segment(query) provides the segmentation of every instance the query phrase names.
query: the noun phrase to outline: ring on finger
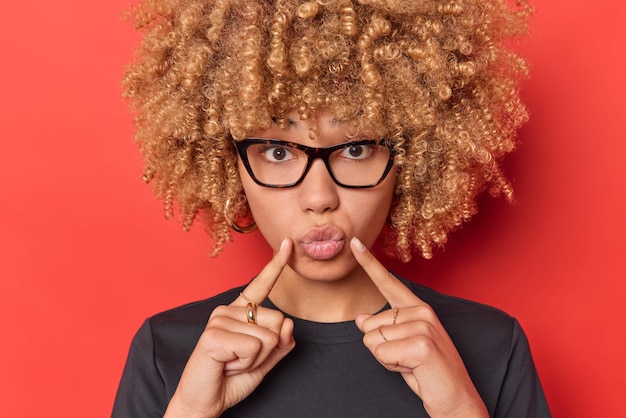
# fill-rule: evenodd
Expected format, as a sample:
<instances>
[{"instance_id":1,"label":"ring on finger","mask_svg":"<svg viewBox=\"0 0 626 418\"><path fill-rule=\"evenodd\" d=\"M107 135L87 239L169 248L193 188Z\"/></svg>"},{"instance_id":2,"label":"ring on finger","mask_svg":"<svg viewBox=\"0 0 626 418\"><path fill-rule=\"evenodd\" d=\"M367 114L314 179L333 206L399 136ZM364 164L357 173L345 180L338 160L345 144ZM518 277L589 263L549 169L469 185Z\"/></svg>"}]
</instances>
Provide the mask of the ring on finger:
<instances>
[{"instance_id":1,"label":"ring on finger","mask_svg":"<svg viewBox=\"0 0 626 418\"><path fill-rule=\"evenodd\" d=\"M386 343L387 341L388 343L388 341L384 334L383 333L382 329L382 325L379 325L378 327L378 331L380 335Z\"/></svg>"},{"instance_id":2,"label":"ring on finger","mask_svg":"<svg viewBox=\"0 0 626 418\"><path fill-rule=\"evenodd\" d=\"M253 302L248 302L246 306L246 312L247 322L251 324L256 324L257 305Z\"/></svg>"},{"instance_id":3,"label":"ring on finger","mask_svg":"<svg viewBox=\"0 0 626 418\"><path fill-rule=\"evenodd\" d=\"M399 310L398 306L393 306L393 312L392 321L392 325L395 325L398 316Z\"/></svg>"}]
</instances>

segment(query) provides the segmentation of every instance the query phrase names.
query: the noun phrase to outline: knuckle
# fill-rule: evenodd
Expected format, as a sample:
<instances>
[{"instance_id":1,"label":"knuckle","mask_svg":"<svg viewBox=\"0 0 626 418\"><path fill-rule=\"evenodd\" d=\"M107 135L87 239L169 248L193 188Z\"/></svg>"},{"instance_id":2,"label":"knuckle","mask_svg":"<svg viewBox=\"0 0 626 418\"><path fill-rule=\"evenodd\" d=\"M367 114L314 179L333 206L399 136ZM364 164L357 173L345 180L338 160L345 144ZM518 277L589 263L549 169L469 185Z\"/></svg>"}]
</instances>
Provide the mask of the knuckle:
<instances>
[{"instance_id":1,"label":"knuckle","mask_svg":"<svg viewBox=\"0 0 626 418\"><path fill-rule=\"evenodd\" d=\"M216 323L217 322L219 317L210 317L207 323L206 328L207 329L209 329L217 326Z\"/></svg>"},{"instance_id":2,"label":"knuckle","mask_svg":"<svg viewBox=\"0 0 626 418\"><path fill-rule=\"evenodd\" d=\"M280 340L279 336L275 333L270 331L267 334L264 338L264 344L270 347L275 347L279 345Z\"/></svg>"},{"instance_id":3,"label":"knuckle","mask_svg":"<svg viewBox=\"0 0 626 418\"><path fill-rule=\"evenodd\" d=\"M209 319L208 323L207 324L207 329L213 328L218 327L216 328L221 328L224 326L225 318L224 316L214 316L212 315Z\"/></svg>"},{"instance_id":4,"label":"knuckle","mask_svg":"<svg viewBox=\"0 0 626 418\"><path fill-rule=\"evenodd\" d=\"M378 344L380 341L381 336L373 333L374 332L369 332L364 334L363 339L363 343L367 348L371 350L375 348Z\"/></svg>"},{"instance_id":5,"label":"knuckle","mask_svg":"<svg viewBox=\"0 0 626 418\"><path fill-rule=\"evenodd\" d=\"M249 345L249 352L252 353L257 353L261 350L263 346L263 342L260 339L256 338L250 338Z\"/></svg>"},{"instance_id":6,"label":"knuckle","mask_svg":"<svg viewBox=\"0 0 626 418\"><path fill-rule=\"evenodd\" d=\"M421 334L423 335L418 335L411 338L411 343L412 349L418 358L426 358L430 356L434 352L436 348L435 344L433 340L430 336L425 335Z\"/></svg>"},{"instance_id":7,"label":"knuckle","mask_svg":"<svg viewBox=\"0 0 626 418\"><path fill-rule=\"evenodd\" d=\"M417 317L424 321L431 322L437 319L437 317L434 311L429 305L424 303L424 304L414 307L415 311Z\"/></svg>"},{"instance_id":8,"label":"knuckle","mask_svg":"<svg viewBox=\"0 0 626 418\"><path fill-rule=\"evenodd\" d=\"M260 308L257 312L257 324L262 326L273 332L278 334L285 320L284 315L280 312L273 309L264 308Z\"/></svg>"},{"instance_id":9,"label":"knuckle","mask_svg":"<svg viewBox=\"0 0 626 418\"><path fill-rule=\"evenodd\" d=\"M261 312L262 312L264 316L267 316L270 322L275 323L282 324L285 318L282 312L278 311L274 309L265 308L261 308Z\"/></svg>"},{"instance_id":10,"label":"knuckle","mask_svg":"<svg viewBox=\"0 0 626 418\"><path fill-rule=\"evenodd\" d=\"M376 346L373 351L374 355L384 366L390 370L393 370L390 367L399 365L402 355L402 351L396 342L393 344L381 344Z\"/></svg>"},{"instance_id":11,"label":"knuckle","mask_svg":"<svg viewBox=\"0 0 626 418\"><path fill-rule=\"evenodd\" d=\"M217 343L215 342L220 340L223 334L221 330L214 328L206 328L203 332L198 340L197 346L204 350L210 351L215 345Z\"/></svg>"},{"instance_id":12,"label":"knuckle","mask_svg":"<svg viewBox=\"0 0 626 418\"><path fill-rule=\"evenodd\" d=\"M228 307L224 305L221 305L214 308L210 316L210 320L216 317L223 316L225 316L227 311L228 311Z\"/></svg>"},{"instance_id":13,"label":"knuckle","mask_svg":"<svg viewBox=\"0 0 626 418\"><path fill-rule=\"evenodd\" d=\"M414 321L414 323L412 326L413 332L412 332L415 337L421 337L432 338L436 333L436 329L434 325L430 322L425 320Z\"/></svg>"}]
</instances>

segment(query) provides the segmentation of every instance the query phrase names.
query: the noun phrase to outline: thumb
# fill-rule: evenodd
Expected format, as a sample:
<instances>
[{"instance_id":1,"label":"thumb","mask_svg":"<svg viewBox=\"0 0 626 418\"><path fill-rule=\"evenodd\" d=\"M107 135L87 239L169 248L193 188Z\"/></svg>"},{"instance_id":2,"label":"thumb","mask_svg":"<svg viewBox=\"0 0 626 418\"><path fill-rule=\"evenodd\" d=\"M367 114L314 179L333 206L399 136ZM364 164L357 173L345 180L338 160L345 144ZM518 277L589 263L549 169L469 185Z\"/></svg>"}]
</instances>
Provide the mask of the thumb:
<instances>
[{"instance_id":1,"label":"thumb","mask_svg":"<svg viewBox=\"0 0 626 418\"><path fill-rule=\"evenodd\" d=\"M362 331L360 332L365 332L363 328L363 322L374 315L368 314L358 314L355 319L356 326Z\"/></svg>"},{"instance_id":2,"label":"thumb","mask_svg":"<svg viewBox=\"0 0 626 418\"><path fill-rule=\"evenodd\" d=\"M278 345L276 347L268 357L259 367L259 369L263 377L269 373L276 365L281 360L295 348L296 343L293 337L294 324L292 320L288 318L286 318L282 325L280 332Z\"/></svg>"}]
</instances>

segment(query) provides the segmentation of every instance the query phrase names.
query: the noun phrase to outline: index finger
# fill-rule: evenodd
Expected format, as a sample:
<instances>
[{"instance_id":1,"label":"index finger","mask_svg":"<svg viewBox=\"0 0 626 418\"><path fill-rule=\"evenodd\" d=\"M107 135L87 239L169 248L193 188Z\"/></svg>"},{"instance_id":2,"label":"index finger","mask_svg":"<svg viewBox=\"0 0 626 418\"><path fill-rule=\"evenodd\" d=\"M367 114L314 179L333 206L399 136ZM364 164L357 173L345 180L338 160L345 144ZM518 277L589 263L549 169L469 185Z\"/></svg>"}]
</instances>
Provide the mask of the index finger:
<instances>
[{"instance_id":1,"label":"index finger","mask_svg":"<svg viewBox=\"0 0 626 418\"><path fill-rule=\"evenodd\" d=\"M352 251L358 263L360 264L381 293L389 303L393 306L403 307L421 305L426 304L392 274L378 261L358 238L354 237L350 243Z\"/></svg>"},{"instance_id":2,"label":"index finger","mask_svg":"<svg viewBox=\"0 0 626 418\"><path fill-rule=\"evenodd\" d=\"M245 306L248 302L253 302L259 305L263 303L271 291L279 276L286 264L291 254L293 246L291 240L284 238L279 249L270 261L252 281L248 285L242 293L245 297L241 295L230 305L237 306Z\"/></svg>"}]
</instances>

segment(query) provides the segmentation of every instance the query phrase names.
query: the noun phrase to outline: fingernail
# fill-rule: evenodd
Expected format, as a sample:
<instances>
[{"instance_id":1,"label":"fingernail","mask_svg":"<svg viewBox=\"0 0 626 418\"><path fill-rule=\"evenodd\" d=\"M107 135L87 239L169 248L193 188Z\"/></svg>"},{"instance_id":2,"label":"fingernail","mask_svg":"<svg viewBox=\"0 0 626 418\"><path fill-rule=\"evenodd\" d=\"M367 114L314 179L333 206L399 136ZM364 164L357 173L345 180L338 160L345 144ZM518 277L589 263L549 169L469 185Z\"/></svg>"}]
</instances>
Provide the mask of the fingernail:
<instances>
[{"instance_id":1,"label":"fingernail","mask_svg":"<svg viewBox=\"0 0 626 418\"><path fill-rule=\"evenodd\" d=\"M365 245L357 238L353 236L352 241L356 249L362 252L364 252L366 249Z\"/></svg>"},{"instance_id":2,"label":"fingernail","mask_svg":"<svg viewBox=\"0 0 626 418\"><path fill-rule=\"evenodd\" d=\"M284 249L288 244L288 240L286 237L281 243L279 250L279 251Z\"/></svg>"}]
</instances>

